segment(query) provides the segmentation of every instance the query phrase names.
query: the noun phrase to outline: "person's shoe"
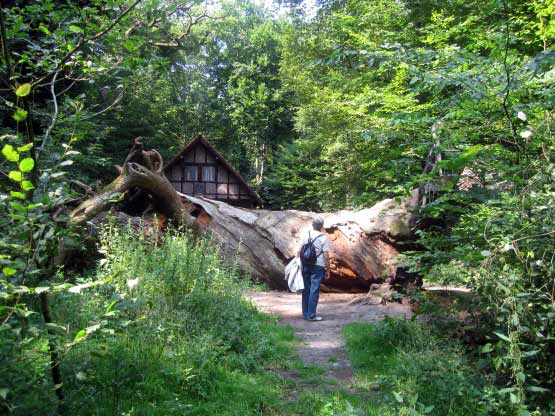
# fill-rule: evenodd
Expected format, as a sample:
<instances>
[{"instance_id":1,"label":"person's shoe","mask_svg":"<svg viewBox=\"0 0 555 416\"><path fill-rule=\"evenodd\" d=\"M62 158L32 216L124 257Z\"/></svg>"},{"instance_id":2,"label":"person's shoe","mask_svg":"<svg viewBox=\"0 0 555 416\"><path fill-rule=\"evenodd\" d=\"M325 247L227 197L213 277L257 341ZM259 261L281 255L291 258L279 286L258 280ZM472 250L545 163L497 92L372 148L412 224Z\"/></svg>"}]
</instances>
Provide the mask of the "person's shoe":
<instances>
[{"instance_id":1,"label":"person's shoe","mask_svg":"<svg viewBox=\"0 0 555 416\"><path fill-rule=\"evenodd\" d=\"M323 318L319 316L315 316L311 318L305 318L309 321L322 321L323 319Z\"/></svg>"}]
</instances>

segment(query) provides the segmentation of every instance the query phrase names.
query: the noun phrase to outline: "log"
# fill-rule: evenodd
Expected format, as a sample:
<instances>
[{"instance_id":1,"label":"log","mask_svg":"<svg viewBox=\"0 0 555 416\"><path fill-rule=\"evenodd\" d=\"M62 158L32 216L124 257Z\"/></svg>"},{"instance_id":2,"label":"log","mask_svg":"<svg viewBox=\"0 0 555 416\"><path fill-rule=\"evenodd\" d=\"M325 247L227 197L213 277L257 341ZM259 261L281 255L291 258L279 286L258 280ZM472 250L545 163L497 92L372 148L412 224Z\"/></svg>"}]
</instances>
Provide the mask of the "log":
<instances>
[{"instance_id":1,"label":"log","mask_svg":"<svg viewBox=\"0 0 555 416\"><path fill-rule=\"evenodd\" d=\"M240 268L257 280L266 283L272 288L285 289L284 266L297 254L303 234L311 228L312 219L317 215L323 217L325 232L330 240L331 279L323 285L325 291L359 292L368 291L371 285L380 283L397 284L408 276L398 269L395 259L399 253L397 246L398 242L409 239L414 218L413 213L419 199L415 191L410 197L399 200L387 199L368 209L319 214L293 210L280 211L252 210L230 206L223 202L179 194L187 211L197 224L197 228L212 236L219 245L223 257L236 261Z\"/></svg>"},{"instance_id":2,"label":"log","mask_svg":"<svg viewBox=\"0 0 555 416\"><path fill-rule=\"evenodd\" d=\"M95 217L110 207L132 189L141 189L154 196L158 211L164 214L171 220L178 224L182 223L187 217L177 193L163 172L163 160L161 155L155 150L146 151L139 138L136 138L122 168L118 167L119 174L114 181L105 187L97 194L85 200L70 213L70 225L74 226L81 225Z\"/></svg>"},{"instance_id":3,"label":"log","mask_svg":"<svg viewBox=\"0 0 555 416\"><path fill-rule=\"evenodd\" d=\"M188 226L203 234L211 235L219 247L222 256L258 281L267 283L271 288L286 289L284 267L298 252L303 234L311 227L312 219L317 215L323 217L325 231L330 240L331 279L323 285L324 290L359 292L366 291L373 285L381 283L395 284L407 277L395 264L395 259L399 253L398 242L410 238L415 212L419 199L417 190L409 197L397 200L387 199L368 209L319 214L293 210L280 211L252 210L235 207L220 201L190 196L178 193L164 175L162 158L157 151L146 151L137 138L116 179L97 194L83 202L70 213L70 223L74 225L84 224L106 210L119 199L134 189L140 189L149 195L155 206L155 211L162 213L174 224Z\"/></svg>"}]
</instances>

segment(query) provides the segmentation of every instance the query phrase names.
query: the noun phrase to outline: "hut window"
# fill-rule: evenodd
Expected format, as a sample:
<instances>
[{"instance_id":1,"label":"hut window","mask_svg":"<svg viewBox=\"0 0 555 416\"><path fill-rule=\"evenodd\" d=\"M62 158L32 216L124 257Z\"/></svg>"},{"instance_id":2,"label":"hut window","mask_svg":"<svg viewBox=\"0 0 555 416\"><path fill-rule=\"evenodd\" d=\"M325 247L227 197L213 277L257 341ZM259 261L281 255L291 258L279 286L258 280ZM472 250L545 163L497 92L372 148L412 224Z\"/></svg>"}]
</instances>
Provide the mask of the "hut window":
<instances>
[{"instance_id":1,"label":"hut window","mask_svg":"<svg viewBox=\"0 0 555 416\"><path fill-rule=\"evenodd\" d=\"M205 184L203 183L195 183L194 185L193 194L195 195L202 194L200 195L205 194Z\"/></svg>"},{"instance_id":2,"label":"hut window","mask_svg":"<svg viewBox=\"0 0 555 416\"><path fill-rule=\"evenodd\" d=\"M202 169L202 180L205 182L215 182L216 178L215 177L215 167L213 166L203 166Z\"/></svg>"},{"instance_id":3,"label":"hut window","mask_svg":"<svg viewBox=\"0 0 555 416\"><path fill-rule=\"evenodd\" d=\"M226 195L228 192L228 185L226 184L218 184L217 188L217 192L218 194L222 194Z\"/></svg>"},{"instance_id":4,"label":"hut window","mask_svg":"<svg viewBox=\"0 0 555 416\"><path fill-rule=\"evenodd\" d=\"M198 170L197 166L186 166L185 169L185 180L187 181L191 181L193 182L198 180Z\"/></svg>"},{"instance_id":5,"label":"hut window","mask_svg":"<svg viewBox=\"0 0 555 416\"><path fill-rule=\"evenodd\" d=\"M207 183L206 186L206 193L209 194L216 194L216 184L214 183Z\"/></svg>"}]
</instances>

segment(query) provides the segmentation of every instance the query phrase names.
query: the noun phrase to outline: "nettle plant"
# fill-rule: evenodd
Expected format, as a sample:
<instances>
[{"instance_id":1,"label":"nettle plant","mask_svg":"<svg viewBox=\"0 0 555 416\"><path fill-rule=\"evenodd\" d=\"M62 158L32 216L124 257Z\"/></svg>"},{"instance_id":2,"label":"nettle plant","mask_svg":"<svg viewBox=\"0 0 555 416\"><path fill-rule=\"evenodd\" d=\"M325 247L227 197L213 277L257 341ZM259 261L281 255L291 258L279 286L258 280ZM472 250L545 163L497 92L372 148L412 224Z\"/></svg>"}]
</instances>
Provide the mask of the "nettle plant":
<instances>
[{"instance_id":1,"label":"nettle plant","mask_svg":"<svg viewBox=\"0 0 555 416\"><path fill-rule=\"evenodd\" d=\"M42 170L36 185L30 180L36 163L30 155L32 144L17 145L22 137L6 135L0 138L4 143L2 148L3 162L9 169L5 175L8 179L0 192L0 225L3 231L0 241L0 262L2 269L0 280L0 373L10 374L10 378L0 381L0 409L10 411L15 408L26 385L32 382L45 385L49 370L52 383L45 390L47 394L53 389L57 397L59 412L64 411L64 396L62 374L60 366L64 355L73 347L85 341L94 333L99 330L113 334L113 330L105 328L113 317L117 317L116 300L87 327L72 330L54 321L49 298L69 291L73 295L85 295L87 288L108 283L111 277L94 281L86 281L82 279L68 279L63 272L63 260L67 251L77 248L78 230L72 228L64 208L71 196L63 181L65 174L61 169L69 164L69 157L76 153L66 143L60 162L54 167ZM49 361L42 358L36 351L49 355Z\"/></svg>"}]
</instances>

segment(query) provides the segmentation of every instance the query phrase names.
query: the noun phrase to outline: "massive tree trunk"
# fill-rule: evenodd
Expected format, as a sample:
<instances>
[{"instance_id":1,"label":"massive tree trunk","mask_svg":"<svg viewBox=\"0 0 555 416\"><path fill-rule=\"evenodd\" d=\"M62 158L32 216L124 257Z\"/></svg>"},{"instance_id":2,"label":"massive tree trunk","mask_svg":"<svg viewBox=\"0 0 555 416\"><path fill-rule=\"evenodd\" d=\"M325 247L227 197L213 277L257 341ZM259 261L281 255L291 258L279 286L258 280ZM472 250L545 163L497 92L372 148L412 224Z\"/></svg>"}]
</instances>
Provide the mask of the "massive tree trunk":
<instances>
[{"instance_id":1,"label":"massive tree trunk","mask_svg":"<svg viewBox=\"0 0 555 416\"><path fill-rule=\"evenodd\" d=\"M313 216L319 215L324 218L324 227L330 241L331 279L325 283L326 288L344 291L365 291L374 283L398 283L405 275L399 272L394 260L399 253L397 246L400 241L409 239L412 219L412 211L417 201L417 195L399 202L391 199L380 202L371 208L358 211L344 211L320 214L292 210L282 211L250 210L234 207L222 202L180 194L184 205L201 230L211 234L220 245L223 257L236 260L241 269L247 272L256 279L276 288L286 288L283 271L286 263L294 257L299 250L303 233L310 229Z\"/></svg>"},{"instance_id":2,"label":"massive tree trunk","mask_svg":"<svg viewBox=\"0 0 555 416\"><path fill-rule=\"evenodd\" d=\"M175 223L193 227L199 232L212 236L219 246L223 257L232 262L236 262L243 271L275 288L286 288L284 277L284 267L297 253L303 233L310 228L313 216L319 215L324 218L324 226L330 240L331 278L325 285L328 290L355 291L365 291L374 283L398 283L404 276L393 262L398 254L398 243L409 238L414 209L418 202L418 194L398 201L390 199L381 202L369 209L320 214L290 210L284 211L250 210L231 206L223 202L189 196L178 193L164 176L161 156L156 151L145 151L137 139L121 170L120 175L97 195L85 201L70 214L71 221L75 224L81 224L91 219L104 210L120 195L134 188L139 188L150 195L158 210Z\"/></svg>"}]
</instances>

